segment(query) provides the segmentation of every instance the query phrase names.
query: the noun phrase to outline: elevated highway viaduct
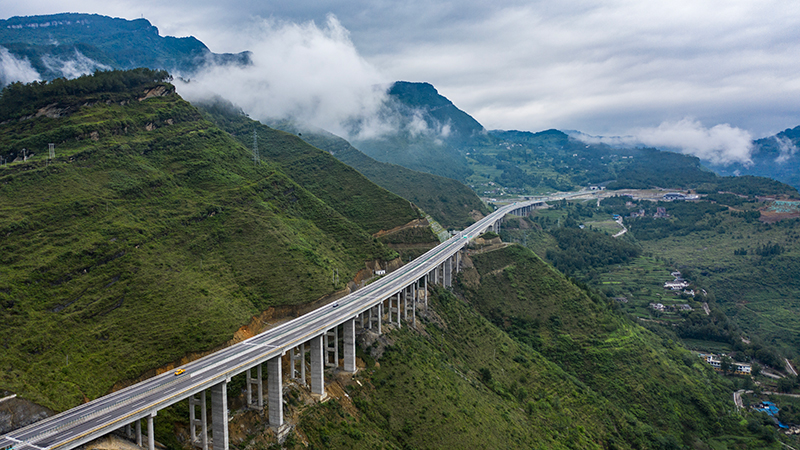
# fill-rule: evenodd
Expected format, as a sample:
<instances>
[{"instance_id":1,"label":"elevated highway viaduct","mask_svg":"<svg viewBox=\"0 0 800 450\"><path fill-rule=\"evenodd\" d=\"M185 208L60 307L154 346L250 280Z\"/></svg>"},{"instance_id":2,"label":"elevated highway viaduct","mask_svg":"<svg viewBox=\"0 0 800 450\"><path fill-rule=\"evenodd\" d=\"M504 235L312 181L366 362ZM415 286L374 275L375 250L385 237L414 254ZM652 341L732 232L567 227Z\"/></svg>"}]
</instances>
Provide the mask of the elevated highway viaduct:
<instances>
[{"instance_id":1,"label":"elevated highway viaduct","mask_svg":"<svg viewBox=\"0 0 800 450\"><path fill-rule=\"evenodd\" d=\"M289 352L289 373L321 400L325 395L324 371L326 367L338 367L340 341L343 352L343 371L356 372L356 328L372 329L380 333L384 319L401 327L401 320L416 321L416 307L427 308L428 283L452 286L453 274L459 270L462 252L472 239L490 230L497 232L505 214L525 215L543 201L525 201L504 206L404 266L343 298L265 332L178 368L180 375L170 371L9 433L0 438L0 450L69 450L122 428L141 446L154 450L154 420L159 410L187 399L189 403L191 438L196 445L208 450L212 437L214 450L228 450L228 416L227 385L234 376L246 373L247 405L253 408L264 408L262 373L265 364L267 372L267 402L269 425L280 434L285 430L283 412L283 356ZM210 431L206 396L211 400ZM146 433L141 429L144 420Z\"/></svg>"}]
</instances>

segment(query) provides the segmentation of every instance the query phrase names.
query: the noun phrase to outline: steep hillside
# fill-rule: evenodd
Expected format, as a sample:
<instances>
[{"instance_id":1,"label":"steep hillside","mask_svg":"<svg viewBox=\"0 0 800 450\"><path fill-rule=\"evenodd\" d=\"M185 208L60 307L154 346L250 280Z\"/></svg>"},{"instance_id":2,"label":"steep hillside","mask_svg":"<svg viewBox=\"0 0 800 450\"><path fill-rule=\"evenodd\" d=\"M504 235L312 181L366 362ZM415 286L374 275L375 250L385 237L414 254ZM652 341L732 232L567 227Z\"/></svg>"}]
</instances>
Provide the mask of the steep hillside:
<instances>
[{"instance_id":1,"label":"steep hillside","mask_svg":"<svg viewBox=\"0 0 800 450\"><path fill-rule=\"evenodd\" d=\"M603 297L583 291L528 250L519 246L510 246L494 251L473 255L474 269L467 269L459 277L459 285L469 303L515 339L528 345L624 412L630 423L640 422L654 429L658 441L667 442L673 439L686 445L709 441L725 427L737 428L738 419L730 414L730 402L725 381L719 378L696 357L677 344L658 337L613 313ZM746 432L740 428L736 433Z\"/></svg>"},{"instance_id":2,"label":"steep hillside","mask_svg":"<svg viewBox=\"0 0 800 450\"><path fill-rule=\"evenodd\" d=\"M701 448L778 448L773 430L762 428L760 416L733 414L728 383L675 343L656 336L611 311L602 299L577 287L525 249L514 246L472 255L473 266L458 275L457 297L447 290L435 288L431 297L429 314L420 311L416 330L406 324L400 331L388 326L384 338L366 337L360 353L366 367L351 381L340 376L330 391L346 390L331 401L303 410L295 437L290 438L290 448L301 448L300 439L318 447L355 448L536 448Z\"/></svg>"},{"instance_id":3,"label":"steep hillside","mask_svg":"<svg viewBox=\"0 0 800 450\"><path fill-rule=\"evenodd\" d=\"M443 97L428 83L419 83L397 82L388 91L388 98L379 114L389 123L395 124L396 128L395 132L372 138L356 139L351 142L358 149L376 160L399 165L418 171L430 173L462 181L470 175L471 171L459 147L466 141L473 139L483 133L483 127L468 115L454 106L450 101ZM361 131L361 123L353 123L352 135L357 136Z\"/></svg>"},{"instance_id":4,"label":"steep hillside","mask_svg":"<svg viewBox=\"0 0 800 450\"><path fill-rule=\"evenodd\" d=\"M164 73L141 69L131 72L109 72L56 83L11 86L0 97L0 149L4 160L15 161L0 168L0 341L5 346L0 355L0 388L58 410L104 394L114 383L141 376L144 372L194 352L208 350L229 341L238 329L269 307L300 305L340 290L370 260L390 260L398 255L371 237L370 233L336 209L347 205L329 206L268 161L254 166L249 150L202 118L198 111L175 94ZM308 145L292 137L273 140L270 145L294 146L301 153ZM19 100L37 113L11 114ZM47 144L55 143L55 158L49 162ZM337 269L343 282L333 286L331 274ZM373 213L380 216L380 205L372 205ZM259 320L271 320L269 313Z\"/></svg>"},{"instance_id":5,"label":"steep hillside","mask_svg":"<svg viewBox=\"0 0 800 450\"><path fill-rule=\"evenodd\" d=\"M158 29L145 19L128 20L93 14L64 13L51 15L16 17L0 21L0 46L5 48L18 59L27 59L42 79L49 80L60 77L74 77L82 73L90 73L97 69L131 69L141 67L174 71L186 74L191 73L207 62L222 64L248 64L250 59L249 52L234 54L214 54L201 42L193 37L176 38L159 36Z\"/></svg>"},{"instance_id":6,"label":"steep hillside","mask_svg":"<svg viewBox=\"0 0 800 450\"><path fill-rule=\"evenodd\" d=\"M306 131L300 132L291 122L283 122L273 125L278 128L301 136L303 140L329 153L341 161L357 170L376 184L410 201L430 215L447 229L462 229L473 223L475 212L485 215L489 212L488 208L470 188L453 179L413 170L397 165L378 161L361 152L344 139L321 130L312 132Z\"/></svg>"},{"instance_id":7,"label":"steep hillside","mask_svg":"<svg viewBox=\"0 0 800 450\"><path fill-rule=\"evenodd\" d=\"M245 146L252 148L255 138L260 158L276 164L295 181L348 218L372 234L400 226L420 217L417 211L406 201L394 194L377 186L363 175L326 152L307 144L297 136L273 129L249 118L230 104L220 100L198 105L215 124L229 133Z\"/></svg>"}]
</instances>

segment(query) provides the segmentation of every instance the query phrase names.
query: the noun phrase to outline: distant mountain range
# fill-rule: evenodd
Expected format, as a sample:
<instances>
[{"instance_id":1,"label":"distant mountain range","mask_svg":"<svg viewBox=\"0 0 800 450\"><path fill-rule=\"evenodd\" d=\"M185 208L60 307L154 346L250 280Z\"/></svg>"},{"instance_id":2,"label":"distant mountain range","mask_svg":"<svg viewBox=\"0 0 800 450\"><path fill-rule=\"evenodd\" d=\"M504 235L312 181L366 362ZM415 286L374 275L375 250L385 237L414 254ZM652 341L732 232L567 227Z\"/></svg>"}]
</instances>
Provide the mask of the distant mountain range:
<instances>
[{"instance_id":1,"label":"distant mountain range","mask_svg":"<svg viewBox=\"0 0 800 450\"><path fill-rule=\"evenodd\" d=\"M174 74L190 74L209 62L217 64L249 64L250 52L234 54L217 54L212 52L201 42L193 37L179 38L159 35L158 29L145 19L128 20L92 14L64 13L52 15L16 17L0 21L0 47L4 48L19 61L27 61L41 79L48 80L60 77L72 78L97 69L131 69L141 67L167 70ZM0 80L4 84L10 80Z\"/></svg>"},{"instance_id":2,"label":"distant mountain range","mask_svg":"<svg viewBox=\"0 0 800 450\"><path fill-rule=\"evenodd\" d=\"M714 165L690 156L665 151L663 155L654 155L651 151L604 144L588 144L574 131L564 133L554 130L538 133L496 130L489 132L476 120L439 93L432 84L401 81L392 84L379 115L393 123L397 132L373 137L364 132L367 125L356 120L349 123L352 146L375 160L457 180L471 185L476 192L512 194L574 189L580 186L616 181L617 186L683 188L694 187L709 180L706 167L721 175L762 175L800 188L800 175L797 170L797 145L800 140L800 127L787 130L775 136L755 141L753 164ZM158 29L144 19L128 20L91 14L66 13L43 16L15 17L0 21L0 85L27 68L28 81L38 78L47 80L62 77L72 78L99 69L129 69L139 67L167 70L174 74L191 75L207 64L250 64L250 53L215 54L194 37L159 37ZM648 162L661 165L651 174L643 177ZM10 57L18 64L14 73L5 67ZM636 156L645 154L654 156L642 159Z\"/></svg>"}]
</instances>

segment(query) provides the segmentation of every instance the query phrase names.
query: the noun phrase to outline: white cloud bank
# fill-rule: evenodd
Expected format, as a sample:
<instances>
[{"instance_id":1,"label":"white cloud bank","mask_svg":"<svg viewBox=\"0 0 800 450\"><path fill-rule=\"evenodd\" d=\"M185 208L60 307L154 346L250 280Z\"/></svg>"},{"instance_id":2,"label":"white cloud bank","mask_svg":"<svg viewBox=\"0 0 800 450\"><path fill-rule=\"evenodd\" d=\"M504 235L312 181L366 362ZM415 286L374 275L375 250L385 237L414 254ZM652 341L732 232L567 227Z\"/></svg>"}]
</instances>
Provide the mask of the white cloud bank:
<instances>
[{"instance_id":1,"label":"white cloud bank","mask_svg":"<svg viewBox=\"0 0 800 450\"><path fill-rule=\"evenodd\" d=\"M187 83L176 79L177 91L190 101L199 101L219 96L233 102L255 119L291 118L302 124L316 126L341 135L347 135L344 123L358 119L364 133L380 133L380 127L385 125L373 120L385 97L385 88L375 88L380 85L386 86L385 81L374 67L367 63L358 53L347 32L333 15L329 15L323 27L311 22L300 24L264 20L254 25L253 30L245 34L251 37L249 42L242 42L242 47L252 51L252 64L248 66L208 66L197 74Z\"/></svg>"},{"instance_id":2,"label":"white cloud bank","mask_svg":"<svg viewBox=\"0 0 800 450\"><path fill-rule=\"evenodd\" d=\"M789 139L785 137L773 136L777 143L779 151L779 156L774 161L778 163L783 163L789 160L798 150L797 146Z\"/></svg>"},{"instance_id":3,"label":"white cloud bank","mask_svg":"<svg viewBox=\"0 0 800 450\"><path fill-rule=\"evenodd\" d=\"M663 122L658 127L642 128L635 129L626 136L620 137L592 137L578 134L577 138L588 143L606 143L612 145L645 146L671 150L686 154L690 154L713 164L728 165L733 163L752 164L751 156L754 150L753 137L748 131L725 124L719 124L709 128L696 120L686 118L676 122Z\"/></svg>"},{"instance_id":4,"label":"white cloud bank","mask_svg":"<svg viewBox=\"0 0 800 450\"><path fill-rule=\"evenodd\" d=\"M76 78L82 75L94 73L97 70L111 70L111 67L93 60L83 54L79 51L75 49L74 57L68 59L64 58L55 58L47 55L42 58L42 63L46 66L48 70L61 74L61 76L69 79Z\"/></svg>"},{"instance_id":5,"label":"white cloud bank","mask_svg":"<svg viewBox=\"0 0 800 450\"><path fill-rule=\"evenodd\" d=\"M31 65L27 59L18 59L5 48L0 46L0 88L13 82L20 81L26 83L34 81L38 81L41 79L39 74Z\"/></svg>"}]
</instances>

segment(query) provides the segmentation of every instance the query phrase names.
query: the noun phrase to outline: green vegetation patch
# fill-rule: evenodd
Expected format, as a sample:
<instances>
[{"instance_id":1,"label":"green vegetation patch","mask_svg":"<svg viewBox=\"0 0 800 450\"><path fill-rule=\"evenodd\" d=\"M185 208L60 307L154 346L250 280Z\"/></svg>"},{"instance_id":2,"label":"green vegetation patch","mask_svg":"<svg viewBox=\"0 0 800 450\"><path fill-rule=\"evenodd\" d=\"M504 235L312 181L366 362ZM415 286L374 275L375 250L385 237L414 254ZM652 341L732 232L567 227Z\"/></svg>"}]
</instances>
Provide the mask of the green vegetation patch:
<instances>
[{"instance_id":1,"label":"green vegetation patch","mask_svg":"<svg viewBox=\"0 0 800 450\"><path fill-rule=\"evenodd\" d=\"M304 304L341 289L369 259L396 259L397 253L377 241L367 231L293 181L272 163L253 164L249 150L200 117L200 113L161 82L133 83L128 101L101 101L105 92L91 92L76 110L62 117L38 117L0 124L0 148L17 150L31 142L56 143L56 158L50 162L39 146L33 158L0 168L0 339L7 346L0 354L0 387L59 411L107 393L115 383L140 377L143 373L196 352L211 350L225 343L255 315L273 306ZM60 94L37 84L26 89L44 90L46 102L61 104ZM160 94L140 101L143 94L161 86ZM18 87L3 92L3 99L12 101ZM94 77L113 80L119 73L99 73ZM338 269L342 282L333 286L331 274ZM138 71L129 75L138 81Z\"/></svg>"}]
</instances>

